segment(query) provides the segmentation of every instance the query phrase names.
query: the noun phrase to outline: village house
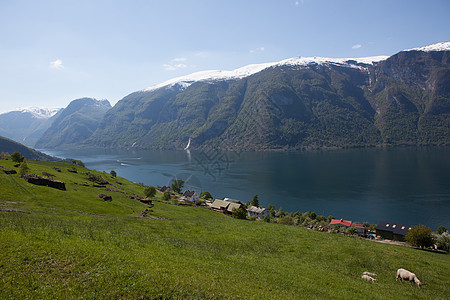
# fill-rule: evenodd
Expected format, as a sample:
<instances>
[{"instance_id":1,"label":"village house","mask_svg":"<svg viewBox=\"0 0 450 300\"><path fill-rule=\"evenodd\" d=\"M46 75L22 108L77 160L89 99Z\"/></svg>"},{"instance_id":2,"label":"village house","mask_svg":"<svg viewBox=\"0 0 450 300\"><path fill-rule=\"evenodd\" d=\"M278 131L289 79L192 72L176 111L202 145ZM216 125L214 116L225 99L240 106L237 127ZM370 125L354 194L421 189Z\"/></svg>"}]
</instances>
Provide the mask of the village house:
<instances>
[{"instance_id":1,"label":"village house","mask_svg":"<svg viewBox=\"0 0 450 300\"><path fill-rule=\"evenodd\" d=\"M182 196L183 201L184 200L191 201L191 202L195 202L199 200L199 196L195 191L185 190Z\"/></svg>"},{"instance_id":2,"label":"village house","mask_svg":"<svg viewBox=\"0 0 450 300\"><path fill-rule=\"evenodd\" d=\"M365 236L367 234L367 230L366 229L363 225L363 224L355 222L352 223L352 227L354 227L357 231L358 236Z\"/></svg>"},{"instance_id":3,"label":"village house","mask_svg":"<svg viewBox=\"0 0 450 300\"><path fill-rule=\"evenodd\" d=\"M384 239L389 239L395 241L405 241L404 236L408 233L411 228L411 225L397 223L382 221L380 222L379 222L376 228L376 232L377 236L381 236Z\"/></svg>"},{"instance_id":4,"label":"village house","mask_svg":"<svg viewBox=\"0 0 450 300\"><path fill-rule=\"evenodd\" d=\"M270 214L269 210L265 209L267 208L260 207L252 206L247 210L248 216L252 217L256 217L260 219L262 219L266 216L269 216Z\"/></svg>"},{"instance_id":5,"label":"village house","mask_svg":"<svg viewBox=\"0 0 450 300\"><path fill-rule=\"evenodd\" d=\"M215 199L214 202L210 205L213 210L229 214L233 214L232 213L233 208L239 209L240 208L246 211L245 207L241 202L236 200L232 200L228 198L223 199L225 200L221 200Z\"/></svg>"},{"instance_id":6,"label":"village house","mask_svg":"<svg viewBox=\"0 0 450 300\"><path fill-rule=\"evenodd\" d=\"M330 225L333 225L341 227L346 227L346 228L351 226L352 225L352 221L341 219L332 219L330 223Z\"/></svg>"}]
</instances>

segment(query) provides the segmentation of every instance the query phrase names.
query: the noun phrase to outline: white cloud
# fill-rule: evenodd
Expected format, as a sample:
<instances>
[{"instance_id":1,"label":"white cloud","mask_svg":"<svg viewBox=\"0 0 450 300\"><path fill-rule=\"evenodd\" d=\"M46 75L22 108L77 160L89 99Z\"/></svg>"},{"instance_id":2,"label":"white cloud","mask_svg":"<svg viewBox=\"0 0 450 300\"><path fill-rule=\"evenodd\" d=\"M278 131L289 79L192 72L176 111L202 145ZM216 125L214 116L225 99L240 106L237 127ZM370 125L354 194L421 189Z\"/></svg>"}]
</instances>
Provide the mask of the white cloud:
<instances>
[{"instance_id":1,"label":"white cloud","mask_svg":"<svg viewBox=\"0 0 450 300\"><path fill-rule=\"evenodd\" d=\"M265 48L263 47L258 47L258 48L250 50L249 52L252 53L261 52L265 51Z\"/></svg>"},{"instance_id":2,"label":"white cloud","mask_svg":"<svg viewBox=\"0 0 450 300\"><path fill-rule=\"evenodd\" d=\"M187 58L176 58L172 59L172 62L182 62L187 60Z\"/></svg>"},{"instance_id":3,"label":"white cloud","mask_svg":"<svg viewBox=\"0 0 450 300\"><path fill-rule=\"evenodd\" d=\"M295 4L297 6L299 6L300 2L299 4L299 1L296 1Z\"/></svg>"},{"instance_id":4,"label":"white cloud","mask_svg":"<svg viewBox=\"0 0 450 300\"><path fill-rule=\"evenodd\" d=\"M356 44L352 46L352 49L358 49L362 47L362 45L360 44Z\"/></svg>"},{"instance_id":5,"label":"white cloud","mask_svg":"<svg viewBox=\"0 0 450 300\"><path fill-rule=\"evenodd\" d=\"M64 67L62 63L63 63L61 59L57 59L54 61L50 62L50 67L56 69L63 69Z\"/></svg>"},{"instance_id":6,"label":"white cloud","mask_svg":"<svg viewBox=\"0 0 450 300\"><path fill-rule=\"evenodd\" d=\"M186 68L187 66L186 64L180 63L174 63L177 62L184 61L187 59L180 60L177 58L175 59L173 59L170 64L163 64L164 69L168 71L171 71L182 68Z\"/></svg>"}]
</instances>

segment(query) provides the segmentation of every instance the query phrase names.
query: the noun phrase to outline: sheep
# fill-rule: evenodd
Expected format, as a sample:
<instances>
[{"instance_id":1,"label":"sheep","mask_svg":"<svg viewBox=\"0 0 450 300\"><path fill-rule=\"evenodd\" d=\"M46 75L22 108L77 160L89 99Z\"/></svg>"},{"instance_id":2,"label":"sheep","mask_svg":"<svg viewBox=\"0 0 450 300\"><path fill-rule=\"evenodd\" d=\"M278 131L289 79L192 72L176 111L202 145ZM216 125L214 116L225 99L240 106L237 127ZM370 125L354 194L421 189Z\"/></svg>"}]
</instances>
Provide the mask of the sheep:
<instances>
[{"instance_id":1,"label":"sheep","mask_svg":"<svg viewBox=\"0 0 450 300\"><path fill-rule=\"evenodd\" d=\"M401 268L397 270L396 282L400 277L400 280L407 280L415 283L419 286L417 287L421 287L422 284L421 283L415 274L409 271L402 268Z\"/></svg>"},{"instance_id":2,"label":"sheep","mask_svg":"<svg viewBox=\"0 0 450 300\"><path fill-rule=\"evenodd\" d=\"M369 281L375 282L378 281L374 278L368 275L365 275L365 274L360 277L363 279Z\"/></svg>"},{"instance_id":3,"label":"sheep","mask_svg":"<svg viewBox=\"0 0 450 300\"><path fill-rule=\"evenodd\" d=\"M365 271L364 273L363 271L363 275L366 275L374 277L377 276L375 273L373 273Z\"/></svg>"}]
</instances>

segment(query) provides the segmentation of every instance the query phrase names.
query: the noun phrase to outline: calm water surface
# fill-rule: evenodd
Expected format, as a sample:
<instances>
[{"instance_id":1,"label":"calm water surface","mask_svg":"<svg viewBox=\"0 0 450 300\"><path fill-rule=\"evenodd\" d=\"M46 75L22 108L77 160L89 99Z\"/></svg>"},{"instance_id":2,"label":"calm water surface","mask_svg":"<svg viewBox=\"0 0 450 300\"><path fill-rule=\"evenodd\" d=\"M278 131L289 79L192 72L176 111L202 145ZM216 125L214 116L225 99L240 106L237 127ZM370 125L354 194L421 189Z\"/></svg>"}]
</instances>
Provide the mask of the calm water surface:
<instances>
[{"instance_id":1,"label":"calm water surface","mask_svg":"<svg viewBox=\"0 0 450 300\"><path fill-rule=\"evenodd\" d=\"M116 151L94 150L59 151L42 150L47 154L80 159L90 168L108 172L113 169L122 177L149 185L168 185L175 179L182 179L186 181L185 188L194 189L198 191L208 190L217 198L227 197L247 202L257 193L262 206L272 204L277 208L282 207L286 211L314 211L318 214L331 215L335 217L364 222L377 223L382 220L411 224L425 224L435 230L440 224L450 229L450 148L394 148L390 149L348 150L287 153L261 152L240 153L230 152L226 153L194 151Z\"/></svg>"}]
</instances>

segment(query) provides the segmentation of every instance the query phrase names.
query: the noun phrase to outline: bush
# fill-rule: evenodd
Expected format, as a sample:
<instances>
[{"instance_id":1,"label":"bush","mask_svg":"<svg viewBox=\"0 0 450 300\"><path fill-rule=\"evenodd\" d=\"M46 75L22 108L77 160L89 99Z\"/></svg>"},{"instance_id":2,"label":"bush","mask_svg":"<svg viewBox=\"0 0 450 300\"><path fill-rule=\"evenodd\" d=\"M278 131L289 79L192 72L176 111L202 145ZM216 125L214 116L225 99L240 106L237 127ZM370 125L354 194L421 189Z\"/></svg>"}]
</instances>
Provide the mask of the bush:
<instances>
[{"instance_id":1,"label":"bush","mask_svg":"<svg viewBox=\"0 0 450 300\"><path fill-rule=\"evenodd\" d=\"M200 198L203 199L213 199L212 195L207 191L203 191L200 195Z\"/></svg>"},{"instance_id":2,"label":"bush","mask_svg":"<svg viewBox=\"0 0 450 300\"><path fill-rule=\"evenodd\" d=\"M357 234L357 229L353 227L348 227L350 228L347 228L346 232L349 234L353 235Z\"/></svg>"},{"instance_id":3,"label":"bush","mask_svg":"<svg viewBox=\"0 0 450 300\"><path fill-rule=\"evenodd\" d=\"M294 221L292 217L290 216L284 216L282 217L278 220L279 225L280 224L289 225L294 225Z\"/></svg>"},{"instance_id":4,"label":"bush","mask_svg":"<svg viewBox=\"0 0 450 300\"><path fill-rule=\"evenodd\" d=\"M444 233L445 232L447 232L447 229L443 226L439 226L437 230L436 229L436 233L440 235Z\"/></svg>"},{"instance_id":5,"label":"bush","mask_svg":"<svg viewBox=\"0 0 450 300\"><path fill-rule=\"evenodd\" d=\"M450 235L448 232L444 232L436 237L436 243L437 249L447 251L449 251L450 247Z\"/></svg>"},{"instance_id":6,"label":"bush","mask_svg":"<svg viewBox=\"0 0 450 300\"><path fill-rule=\"evenodd\" d=\"M149 186L145 188L144 191L145 196L148 198L154 197L156 194L156 188L153 186ZM170 197L170 194L169 195Z\"/></svg>"},{"instance_id":7,"label":"bush","mask_svg":"<svg viewBox=\"0 0 450 300\"><path fill-rule=\"evenodd\" d=\"M81 167L85 167L85 165L81 160L77 160L73 159L72 162L73 164Z\"/></svg>"},{"instance_id":8,"label":"bush","mask_svg":"<svg viewBox=\"0 0 450 300\"><path fill-rule=\"evenodd\" d=\"M163 199L166 200L166 201L171 199L171 197L170 192L166 191L165 191L163 195Z\"/></svg>"},{"instance_id":9,"label":"bush","mask_svg":"<svg viewBox=\"0 0 450 300\"><path fill-rule=\"evenodd\" d=\"M232 216L233 218L242 219L246 219L247 215L246 211L244 209L240 208L233 208L232 212Z\"/></svg>"},{"instance_id":10,"label":"bush","mask_svg":"<svg viewBox=\"0 0 450 300\"><path fill-rule=\"evenodd\" d=\"M405 240L410 244L421 248L428 247L432 246L434 242L433 239L431 228L428 227L424 225L420 225L416 226L412 226L411 230L405 235Z\"/></svg>"},{"instance_id":11,"label":"bush","mask_svg":"<svg viewBox=\"0 0 450 300\"><path fill-rule=\"evenodd\" d=\"M117 175L116 171L115 170L111 170L110 173L110 174L112 177L116 177Z\"/></svg>"}]
</instances>

